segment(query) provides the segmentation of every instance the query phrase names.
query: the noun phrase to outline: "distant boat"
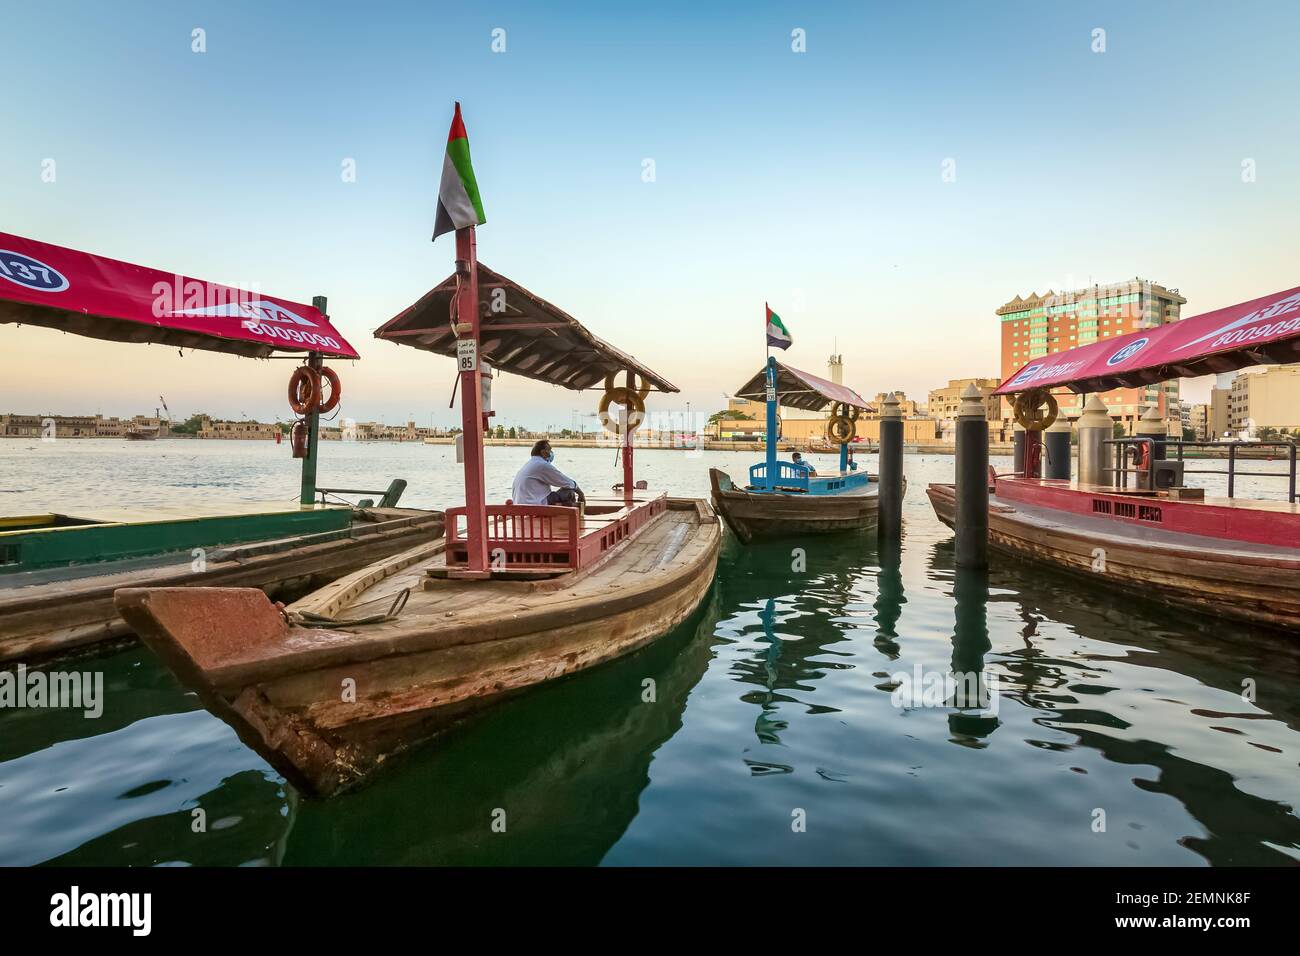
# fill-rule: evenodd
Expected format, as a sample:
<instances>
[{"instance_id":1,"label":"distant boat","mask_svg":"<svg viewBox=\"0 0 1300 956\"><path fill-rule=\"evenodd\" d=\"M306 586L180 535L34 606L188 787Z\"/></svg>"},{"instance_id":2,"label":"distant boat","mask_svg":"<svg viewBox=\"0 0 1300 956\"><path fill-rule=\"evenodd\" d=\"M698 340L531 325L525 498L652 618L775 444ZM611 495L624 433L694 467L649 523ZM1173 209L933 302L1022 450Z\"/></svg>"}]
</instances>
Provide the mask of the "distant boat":
<instances>
[{"instance_id":1,"label":"distant boat","mask_svg":"<svg viewBox=\"0 0 1300 956\"><path fill-rule=\"evenodd\" d=\"M132 426L125 432L125 436L128 440L141 441L148 441L157 440L159 433L159 428L154 426Z\"/></svg>"}]
</instances>

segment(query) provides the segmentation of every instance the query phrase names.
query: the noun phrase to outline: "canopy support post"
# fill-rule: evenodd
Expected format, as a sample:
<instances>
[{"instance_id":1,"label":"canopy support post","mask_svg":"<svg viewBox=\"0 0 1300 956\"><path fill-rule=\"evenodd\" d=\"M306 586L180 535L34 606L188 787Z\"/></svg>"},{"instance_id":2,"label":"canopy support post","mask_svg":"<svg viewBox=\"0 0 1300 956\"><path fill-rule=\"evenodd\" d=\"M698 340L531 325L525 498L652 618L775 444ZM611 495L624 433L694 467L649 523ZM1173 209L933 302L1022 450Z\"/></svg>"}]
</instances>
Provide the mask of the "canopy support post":
<instances>
[{"instance_id":1,"label":"canopy support post","mask_svg":"<svg viewBox=\"0 0 1300 956\"><path fill-rule=\"evenodd\" d=\"M633 501L634 485L634 474L633 429L631 423L632 407L631 403L635 392L635 375L628 370L625 374L625 383L628 399L624 408L622 460L623 472L623 486L625 505L630 507Z\"/></svg>"},{"instance_id":2,"label":"canopy support post","mask_svg":"<svg viewBox=\"0 0 1300 956\"><path fill-rule=\"evenodd\" d=\"M316 409L318 402L306 416L307 436L306 454L302 460L300 496L300 504L304 506L315 504L317 488L319 413ZM308 354L307 365L317 373L317 381L323 364L322 354L313 351ZM312 304L322 315L326 315L327 299L323 296L315 296Z\"/></svg>"},{"instance_id":3,"label":"canopy support post","mask_svg":"<svg viewBox=\"0 0 1300 956\"><path fill-rule=\"evenodd\" d=\"M777 486L777 450L778 438L777 411L778 399L776 387L777 378L775 358L769 355L767 360L766 377L766 425L765 429L766 447L766 488L770 490Z\"/></svg>"},{"instance_id":4,"label":"canopy support post","mask_svg":"<svg viewBox=\"0 0 1300 956\"><path fill-rule=\"evenodd\" d=\"M458 349L472 342L472 352L462 351L458 356L463 437L466 514L467 567L458 577L486 577L490 575L487 548L484 453L484 419L481 407L481 360L479 354L480 321L479 317L475 229L470 226L456 230L456 271L460 281L457 289L456 310Z\"/></svg>"},{"instance_id":5,"label":"canopy support post","mask_svg":"<svg viewBox=\"0 0 1300 956\"><path fill-rule=\"evenodd\" d=\"M840 443L839 466L840 474L847 473L849 461L849 446L848 442Z\"/></svg>"}]
</instances>

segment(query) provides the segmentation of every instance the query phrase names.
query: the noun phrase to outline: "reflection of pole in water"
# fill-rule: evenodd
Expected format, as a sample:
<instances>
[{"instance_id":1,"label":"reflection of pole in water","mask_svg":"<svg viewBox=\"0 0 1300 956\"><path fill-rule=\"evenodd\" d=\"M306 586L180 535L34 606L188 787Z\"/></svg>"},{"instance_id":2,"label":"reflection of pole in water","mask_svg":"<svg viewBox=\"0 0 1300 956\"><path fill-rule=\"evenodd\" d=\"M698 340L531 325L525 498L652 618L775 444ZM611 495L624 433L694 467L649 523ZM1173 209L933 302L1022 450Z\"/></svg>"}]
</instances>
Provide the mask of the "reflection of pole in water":
<instances>
[{"instance_id":1,"label":"reflection of pole in water","mask_svg":"<svg viewBox=\"0 0 1300 956\"><path fill-rule=\"evenodd\" d=\"M771 716L775 711L774 701L776 696L774 692L778 681L778 667L781 657L782 643L775 631L776 609L774 599L768 598L759 616L763 627L763 640L769 645L763 654L764 683L767 689L760 702L760 712L755 721L755 733L761 743L781 744L778 732L786 728L786 722Z\"/></svg>"},{"instance_id":2,"label":"reflection of pole in water","mask_svg":"<svg viewBox=\"0 0 1300 956\"><path fill-rule=\"evenodd\" d=\"M949 714L949 727L952 732L977 737L989 736L1000 723L992 695L997 693L996 686L990 687L984 673L985 655L991 648L988 631L987 608L989 594L987 570L983 568L957 567L954 579L955 623L952 645L951 665L954 681L953 695L948 702L949 706L968 711Z\"/></svg>"},{"instance_id":3,"label":"reflection of pole in water","mask_svg":"<svg viewBox=\"0 0 1300 956\"><path fill-rule=\"evenodd\" d=\"M906 602L901 571L901 547L898 539L881 537L878 543L879 571L877 575L877 595L873 605L877 632L874 644L892 660L897 658L899 651L897 627L902 607Z\"/></svg>"}]
</instances>

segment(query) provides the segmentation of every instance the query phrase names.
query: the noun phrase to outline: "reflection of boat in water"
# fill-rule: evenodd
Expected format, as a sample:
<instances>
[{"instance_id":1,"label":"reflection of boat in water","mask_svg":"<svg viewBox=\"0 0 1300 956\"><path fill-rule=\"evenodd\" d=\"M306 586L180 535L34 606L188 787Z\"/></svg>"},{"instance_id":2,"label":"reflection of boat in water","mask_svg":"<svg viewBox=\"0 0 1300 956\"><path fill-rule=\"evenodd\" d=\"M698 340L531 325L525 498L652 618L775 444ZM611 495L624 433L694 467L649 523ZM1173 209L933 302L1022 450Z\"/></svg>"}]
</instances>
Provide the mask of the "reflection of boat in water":
<instances>
[{"instance_id":1,"label":"reflection of boat in water","mask_svg":"<svg viewBox=\"0 0 1300 956\"><path fill-rule=\"evenodd\" d=\"M387 774L340 801L305 803L289 840L284 862L292 867L345 861L357 865L597 865L637 816L655 755L680 729L687 700L713 660L712 635L718 611L715 594L679 629L628 657L518 697L448 732L440 745L404 756L400 773ZM493 811L502 810L505 833L492 832ZM429 796L448 792L445 802Z\"/></svg>"},{"instance_id":2,"label":"reflection of boat in water","mask_svg":"<svg viewBox=\"0 0 1300 956\"><path fill-rule=\"evenodd\" d=\"M718 637L755 646L753 650L733 662L732 679L746 688L740 699L758 708L754 723L754 737L760 745L779 745L789 722L781 712L792 704L810 713L830 713L836 710L815 700L815 687L829 671L851 666L839 660L855 640L855 633L841 624L845 618L867 611L858 580L876 570L881 589L889 592L877 606L878 634L890 633L902 603L900 579L872 566L874 555L855 538L850 546L829 540L806 555L807 566L790 572L790 546L773 541L759 541L745 548L733 548L731 573L718 584L722 605L736 610L716 623ZM744 759L753 775L792 772L792 766L761 747Z\"/></svg>"},{"instance_id":3,"label":"reflection of boat in water","mask_svg":"<svg viewBox=\"0 0 1300 956\"><path fill-rule=\"evenodd\" d=\"M1300 856L1300 822L1294 815L1292 794L1270 799L1259 792L1267 776L1242 785L1218 735L1248 750L1237 762L1254 766L1258 750L1273 751L1266 735L1229 726L1243 720L1262 730L1277 721L1300 733L1300 688L1292 677L1298 664L1278 668L1279 658L1300 663L1300 654L1288 639L1239 624L1194 618L1171 631L1148 606L1105 595L1081 593L1066 574L1048 569L1031 589L1017 567L992 567L983 583L974 583L984 573L954 568L952 541L935 545L930 562L932 575L951 578L959 592L953 668L962 654L976 652L988 627L988 613L1009 606L1020 621L1019 640L1000 640L998 689L1005 707L1012 700L1037 713L1035 723L1076 737L1074 745L1029 740L1034 746L1093 750L1113 764L1155 768L1156 775L1133 778L1137 789L1174 798L1202 829L1178 840L1213 865L1274 865L1295 863ZM1100 674L1119 666L1152 670L1149 687L1165 687L1168 678L1196 683L1210 692L1196 695L1203 703L1186 702L1184 693L1167 692L1156 699L1166 712L1101 705L1098 697L1116 690ZM1170 723L1213 737L1206 743L1213 765L1195 759L1196 750L1185 737L1179 746L1168 743ZM1063 655L1058 636L1043 633L1043 627L1065 627L1088 644L1075 655ZM1251 675L1259 706L1243 699L1239 675ZM1139 720L1158 720L1159 724L1149 735ZM1125 680L1126 685L1144 686L1147 677ZM1217 707L1203 705L1208 700L1228 702Z\"/></svg>"},{"instance_id":4,"label":"reflection of boat in water","mask_svg":"<svg viewBox=\"0 0 1300 956\"><path fill-rule=\"evenodd\" d=\"M770 356L766 366L737 391L736 398L766 402L765 461L750 467L747 484L737 485L727 473L711 467L710 478L713 505L742 543L748 544L756 538L855 531L874 526L878 512L878 482L864 471L858 471L849 450L859 414L870 406L852 389L779 363ZM827 422L828 435L839 444L839 467L832 472L818 472L802 461L778 460L778 406L783 404L808 411L820 411L831 405L834 413Z\"/></svg>"}]
</instances>

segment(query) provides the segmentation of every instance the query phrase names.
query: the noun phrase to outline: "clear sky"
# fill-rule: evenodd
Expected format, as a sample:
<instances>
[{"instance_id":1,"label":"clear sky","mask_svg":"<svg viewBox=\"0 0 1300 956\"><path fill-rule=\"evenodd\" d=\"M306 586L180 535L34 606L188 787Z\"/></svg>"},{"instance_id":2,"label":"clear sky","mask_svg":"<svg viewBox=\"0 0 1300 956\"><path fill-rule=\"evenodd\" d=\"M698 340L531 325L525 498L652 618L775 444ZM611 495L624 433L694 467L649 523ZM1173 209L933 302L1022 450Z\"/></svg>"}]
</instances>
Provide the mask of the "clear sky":
<instances>
[{"instance_id":1,"label":"clear sky","mask_svg":"<svg viewBox=\"0 0 1300 956\"><path fill-rule=\"evenodd\" d=\"M996 307L1015 295L1141 276L1182 290L1187 316L1296 285L1300 146L1295 122L1300 6L1292 2L1194 3L487 3L1 2L6 107L0 114L0 230L305 301L320 293L364 360L342 370L348 417L451 424L452 361L371 339L371 331L452 271L452 238L430 244L439 170L454 99L462 102L488 223L479 230L480 259L552 301L683 388L658 407L711 411L761 364L763 301L782 314L795 339L788 362L822 374L833 346L844 355L847 382L867 395L899 387L917 399L949 378L998 374ZM99 342L35 328L0 327L0 411L129 414L152 409L160 392L174 411L285 418L286 364ZM593 411L597 397L504 378L495 393L499 422L567 426L573 409ZM205 30L206 53L192 52L194 28ZM792 51L793 30L806 31L806 53ZM491 51L495 28L505 30L505 53ZM356 182L341 176L345 160L355 160Z\"/></svg>"}]
</instances>

